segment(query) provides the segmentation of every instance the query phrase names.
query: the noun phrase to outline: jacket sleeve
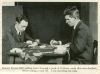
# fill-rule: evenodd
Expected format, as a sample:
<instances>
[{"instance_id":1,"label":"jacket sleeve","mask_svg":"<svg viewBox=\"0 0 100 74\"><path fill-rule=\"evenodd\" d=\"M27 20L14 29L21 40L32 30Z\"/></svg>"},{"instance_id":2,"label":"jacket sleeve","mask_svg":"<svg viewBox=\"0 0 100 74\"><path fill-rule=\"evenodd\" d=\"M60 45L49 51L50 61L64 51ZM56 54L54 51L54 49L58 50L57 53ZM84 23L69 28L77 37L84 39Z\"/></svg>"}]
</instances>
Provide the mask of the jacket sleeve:
<instances>
[{"instance_id":1,"label":"jacket sleeve","mask_svg":"<svg viewBox=\"0 0 100 74\"><path fill-rule=\"evenodd\" d=\"M24 43L21 43L16 40L13 36L11 31L8 31L7 34L8 40L12 48L19 48L28 47L28 44Z\"/></svg>"},{"instance_id":2,"label":"jacket sleeve","mask_svg":"<svg viewBox=\"0 0 100 74\"><path fill-rule=\"evenodd\" d=\"M24 34L25 38L25 41L30 40L34 42L34 38L33 40L25 31L25 36Z\"/></svg>"},{"instance_id":3,"label":"jacket sleeve","mask_svg":"<svg viewBox=\"0 0 100 74\"><path fill-rule=\"evenodd\" d=\"M81 53L85 51L87 49L85 48L86 44L87 32L84 28L79 30L78 30L76 34L75 33L74 38L72 44L70 46L71 51L73 51L75 53Z\"/></svg>"}]
</instances>

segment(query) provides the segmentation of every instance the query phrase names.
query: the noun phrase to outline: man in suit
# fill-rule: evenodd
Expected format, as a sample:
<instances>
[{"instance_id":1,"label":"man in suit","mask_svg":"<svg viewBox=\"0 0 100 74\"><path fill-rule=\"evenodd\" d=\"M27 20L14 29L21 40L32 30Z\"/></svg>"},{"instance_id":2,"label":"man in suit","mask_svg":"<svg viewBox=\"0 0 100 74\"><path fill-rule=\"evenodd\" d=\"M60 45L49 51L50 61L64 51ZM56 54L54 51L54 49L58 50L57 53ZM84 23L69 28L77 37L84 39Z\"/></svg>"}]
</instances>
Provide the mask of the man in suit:
<instances>
[{"instance_id":1,"label":"man in suit","mask_svg":"<svg viewBox=\"0 0 100 74\"><path fill-rule=\"evenodd\" d=\"M20 15L16 17L16 21L14 25L12 26L11 27L7 32L7 38L10 43L12 49L13 48L20 48L29 47L32 43L34 41L25 31L28 25L28 21L26 17L24 16L26 15Z\"/></svg>"},{"instance_id":2,"label":"man in suit","mask_svg":"<svg viewBox=\"0 0 100 74\"><path fill-rule=\"evenodd\" d=\"M16 20L14 25L13 25L7 30L5 38L5 41L3 41L3 44L2 57L3 55L2 59L3 57L2 61L3 59L2 63L5 64L12 63L13 59L13 57L9 57L7 53L8 52L18 52L18 53L22 52L22 48L28 47L32 47L37 45L37 43L33 41L35 40L31 38L25 31L28 25L28 19L24 16L26 15L20 15L16 17ZM15 59L15 63L17 60L17 62L22 63L22 60L21 59L17 57L17 59Z\"/></svg>"},{"instance_id":3,"label":"man in suit","mask_svg":"<svg viewBox=\"0 0 100 74\"><path fill-rule=\"evenodd\" d=\"M79 17L79 10L75 7L77 6L72 6L74 7L69 7L64 10L64 13L66 22L69 26L73 26L73 32L72 37L71 44L69 44L70 58L70 64L91 64L92 63L93 53L93 40L92 35L88 26L81 21ZM55 44L53 43L57 44L61 44L62 42L61 41L51 40L51 44Z\"/></svg>"}]
</instances>

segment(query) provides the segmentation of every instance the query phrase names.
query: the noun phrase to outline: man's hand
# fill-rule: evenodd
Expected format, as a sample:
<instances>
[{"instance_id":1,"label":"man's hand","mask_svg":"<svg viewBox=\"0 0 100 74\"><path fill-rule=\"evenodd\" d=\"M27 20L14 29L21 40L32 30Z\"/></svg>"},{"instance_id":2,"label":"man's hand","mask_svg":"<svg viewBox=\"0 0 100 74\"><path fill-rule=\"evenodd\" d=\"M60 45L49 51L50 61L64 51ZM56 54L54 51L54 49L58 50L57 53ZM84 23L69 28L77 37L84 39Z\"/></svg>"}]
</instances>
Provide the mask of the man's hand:
<instances>
[{"instance_id":1,"label":"man's hand","mask_svg":"<svg viewBox=\"0 0 100 74\"><path fill-rule=\"evenodd\" d=\"M31 40L27 40L26 43L30 45L32 44L32 41Z\"/></svg>"},{"instance_id":2,"label":"man's hand","mask_svg":"<svg viewBox=\"0 0 100 74\"><path fill-rule=\"evenodd\" d=\"M69 47L71 43L70 42L65 44L67 48L68 47Z\"/></svg>"},{"instance_id":3,"label":"man's hand","mask_svg":"<svg viewBox=\"0 0 100 74\"><path fill-rule=\"evenodd\" d=\"M50 41L50 45L56 45L57 43L57 41L53 39Z\"/></svg>"},{"instance_id":4,"label":"man's hand","mask_svg":"<svg viewBox=\"0 0 100 74\"><path fill-rule=\"evenodd\" d=\"M37 42L33 42L32 44L27 47L34 47L38 45L38 43Z\"/></svg>"},{"instance_id":5,"label":"man's hand","mask_svg":"<svg viewBox=\"0 0 100 74\"><path fill-rule=\"evenodd\" d=\"M60 45L60 42L53 39L50 41L50 45Z\"/></svg>"}]
</instances>

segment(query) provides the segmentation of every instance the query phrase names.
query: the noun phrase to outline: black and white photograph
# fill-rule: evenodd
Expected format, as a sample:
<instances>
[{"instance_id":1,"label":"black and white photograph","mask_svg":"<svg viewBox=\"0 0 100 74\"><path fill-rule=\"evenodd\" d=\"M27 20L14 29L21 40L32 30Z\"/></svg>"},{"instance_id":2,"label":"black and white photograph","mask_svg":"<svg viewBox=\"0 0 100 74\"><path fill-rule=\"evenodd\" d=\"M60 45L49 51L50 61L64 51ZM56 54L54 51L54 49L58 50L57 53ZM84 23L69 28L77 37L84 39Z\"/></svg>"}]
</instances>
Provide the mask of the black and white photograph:
<instances>
[{"instance_id":1,"label":"black and white photograph","mask_svg":"<svg viewBox=\"0 0 100 74\"><path fill-rule=\"evenodd\" d=\"M14 2L14 6L2 6L2 64L23 64L21 65L28 64L37 64L56 65L98 65L98 2Z\"/></svg>"}]
</instances>

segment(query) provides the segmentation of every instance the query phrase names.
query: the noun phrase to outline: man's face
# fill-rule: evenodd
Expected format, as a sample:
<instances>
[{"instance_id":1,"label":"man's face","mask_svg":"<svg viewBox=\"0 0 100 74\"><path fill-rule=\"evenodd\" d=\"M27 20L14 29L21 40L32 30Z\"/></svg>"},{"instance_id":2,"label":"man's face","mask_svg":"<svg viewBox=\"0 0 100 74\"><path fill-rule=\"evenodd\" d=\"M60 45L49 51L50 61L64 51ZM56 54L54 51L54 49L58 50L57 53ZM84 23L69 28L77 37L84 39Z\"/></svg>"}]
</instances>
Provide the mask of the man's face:
<instances>
[{"instance_id":1,"label":"man's face","mask_svg":"<svg viewBox=\"0 0 100 74\"><path fill-rule=\"evenodd\" d=\"M28 22L27 22L23 20L19 23L18 23L17 27L18 31L22 33L23 32L25 31L27 26L28 26Z\"/></svg>"},{"instance_id":2,"label":"man's face","mask_svg":"<svg viewBox=\"0 0 100 74\"><path fill-rule=\"evenodd\" d=\"M75 18L73 17L68 16L70 15L65 15L66 24L67 22L69 26L74 26L75 24Z\"/></svg>"}]
</instances>

